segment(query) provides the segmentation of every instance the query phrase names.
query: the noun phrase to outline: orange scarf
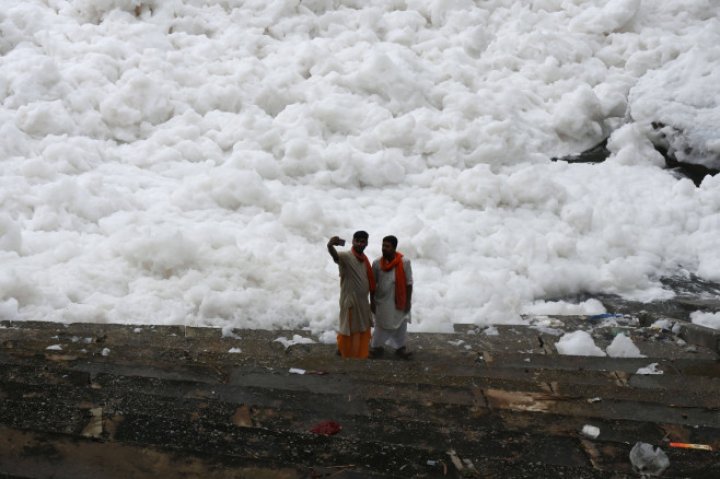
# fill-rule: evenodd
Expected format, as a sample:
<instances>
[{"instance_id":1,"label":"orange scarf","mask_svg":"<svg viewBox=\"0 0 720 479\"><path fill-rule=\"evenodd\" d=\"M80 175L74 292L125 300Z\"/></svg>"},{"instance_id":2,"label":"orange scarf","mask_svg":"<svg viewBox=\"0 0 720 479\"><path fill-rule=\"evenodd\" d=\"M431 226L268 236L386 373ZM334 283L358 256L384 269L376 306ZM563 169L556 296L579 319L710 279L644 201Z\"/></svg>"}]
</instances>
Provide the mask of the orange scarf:
<instances>
[{"instance_id":1,"label":"orange scarf","mask_svg":"<svg viewBox=\"0 0 720 479\"><path fill-rule=\"evenodd\" d=\"M406 278L402 258L403 260L403 255L396 251L395 258L391 261L387 261L383 256L380 260L380 266L383 271L387 272L394 268L395 268L395 301L396 309L404 311L407 303L407 289Z\"/></svg>"},{"instance_id":2,"label":"orange scarf","mask_svg":"<svg viewBox=\"0 0 720 479\"><path fill-rule=\"evenodd\" d=\"M366 268L369 284L370 292L375 292L376 288L376 284L372 270L371 265L366 255L362 253L358 253L353 246L351 250L353 254L360 262L364 262Z\"/></svg>"}]
</instances>

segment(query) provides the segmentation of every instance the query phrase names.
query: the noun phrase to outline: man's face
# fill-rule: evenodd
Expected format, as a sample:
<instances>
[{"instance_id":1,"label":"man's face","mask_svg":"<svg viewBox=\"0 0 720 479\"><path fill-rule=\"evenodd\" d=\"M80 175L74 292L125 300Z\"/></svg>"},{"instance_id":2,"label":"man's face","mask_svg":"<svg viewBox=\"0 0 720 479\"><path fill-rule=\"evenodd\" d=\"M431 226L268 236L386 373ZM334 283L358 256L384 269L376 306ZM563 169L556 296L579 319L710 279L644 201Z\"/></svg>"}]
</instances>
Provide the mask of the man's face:
<instances>
[{"instance_id":1,"label":"man's face","mask_svg":"<svg viewBox=\"0 0 720 479\"><path fill-rule=\"evenodd\" d=\"M386 258L392 259L395 255L395 248L391 243L387 241L383 241L382 244L382 255Z\"/></svg>"},{"instance_id":2,"label":"man's face","mask_svg":"<svg viewBox=\"0 0 720 479\"><path fill-rule=\"evenodd\" d=\"M367 247L368 243L368 238L353 238L352 242L353 246L354 249L359 253L363 253L364 249Z\"/></svg>"}]
</instances>

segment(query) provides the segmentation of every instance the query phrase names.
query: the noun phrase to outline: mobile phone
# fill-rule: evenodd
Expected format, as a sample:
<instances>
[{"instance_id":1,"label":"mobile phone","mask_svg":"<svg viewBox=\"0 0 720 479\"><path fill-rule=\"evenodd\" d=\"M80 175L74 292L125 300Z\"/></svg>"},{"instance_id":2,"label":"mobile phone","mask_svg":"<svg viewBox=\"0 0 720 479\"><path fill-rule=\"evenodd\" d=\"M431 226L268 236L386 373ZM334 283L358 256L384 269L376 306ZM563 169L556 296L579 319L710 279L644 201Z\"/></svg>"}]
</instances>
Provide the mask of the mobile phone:
<instances>
[{"instance_id":1,"label":"mobile phone","mask_svg":"<svg viewBox=\"0 0 720 479\"><path fill-rule=\"evenodd\" d=\"M338 245L341 246L345 246L346 242L344 239L338 239Z\"/></svg>"}]
</instances>

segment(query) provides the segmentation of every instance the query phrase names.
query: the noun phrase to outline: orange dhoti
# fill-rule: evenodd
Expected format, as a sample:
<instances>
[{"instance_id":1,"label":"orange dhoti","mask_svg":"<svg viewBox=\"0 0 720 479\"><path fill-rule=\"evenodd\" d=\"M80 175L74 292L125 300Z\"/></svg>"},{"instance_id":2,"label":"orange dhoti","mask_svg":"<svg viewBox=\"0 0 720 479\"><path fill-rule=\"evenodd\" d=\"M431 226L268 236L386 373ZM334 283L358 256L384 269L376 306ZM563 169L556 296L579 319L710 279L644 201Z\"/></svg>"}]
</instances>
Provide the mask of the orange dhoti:
<instances>
[{"instance_id":1,"label":"orange dhoti","mask_svg":"<svg viewBox=\"0 0 720 479\"><path fill-rule=\"evenodd\" d=\"M338 261L341 287L339 305L340 309L338 317L337 342L340 355L345 358L368 358L371 336L372 314L368 298L369 292L375 289L374 278L369 261L365 255L359 257L352 251L338 253Z\"/></svg>"},{"instance_id":2,"label":"orange dhoti","mask_svg":"<svg viewBox=\"0 0 720 479\"><path fill-rule=\"evenodd\" d=\"M369 328L364 331L351 333L350 335L337 334L337 340L338 350L342 358L358 358L367 359L369 352L369 346L371 339L371 328ZM349 319L348 317L352 330L352 311L349 311L348 313Z\"/></svg>"}]
</instances>

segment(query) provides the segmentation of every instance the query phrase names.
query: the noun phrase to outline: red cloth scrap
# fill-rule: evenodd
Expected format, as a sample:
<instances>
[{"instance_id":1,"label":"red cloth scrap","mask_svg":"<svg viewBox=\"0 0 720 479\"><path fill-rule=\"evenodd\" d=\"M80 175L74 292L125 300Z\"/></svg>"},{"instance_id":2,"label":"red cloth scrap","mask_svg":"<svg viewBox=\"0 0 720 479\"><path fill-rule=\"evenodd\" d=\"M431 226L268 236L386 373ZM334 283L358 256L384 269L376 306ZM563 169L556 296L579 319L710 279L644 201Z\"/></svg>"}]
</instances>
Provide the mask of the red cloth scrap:
<instances>
[{"instance_id":1,"label":"red cloth scrap","mask_svg":"<svg viewBox=\"0 0 720 479\"><path fill-rule=\"evenodd\" d=\"M323 421L314 426L310 431L316 434L328 435L332 435L336 434L341 431L342 427L339 423L331 420Z\"/></svg>"}]
</instances>

